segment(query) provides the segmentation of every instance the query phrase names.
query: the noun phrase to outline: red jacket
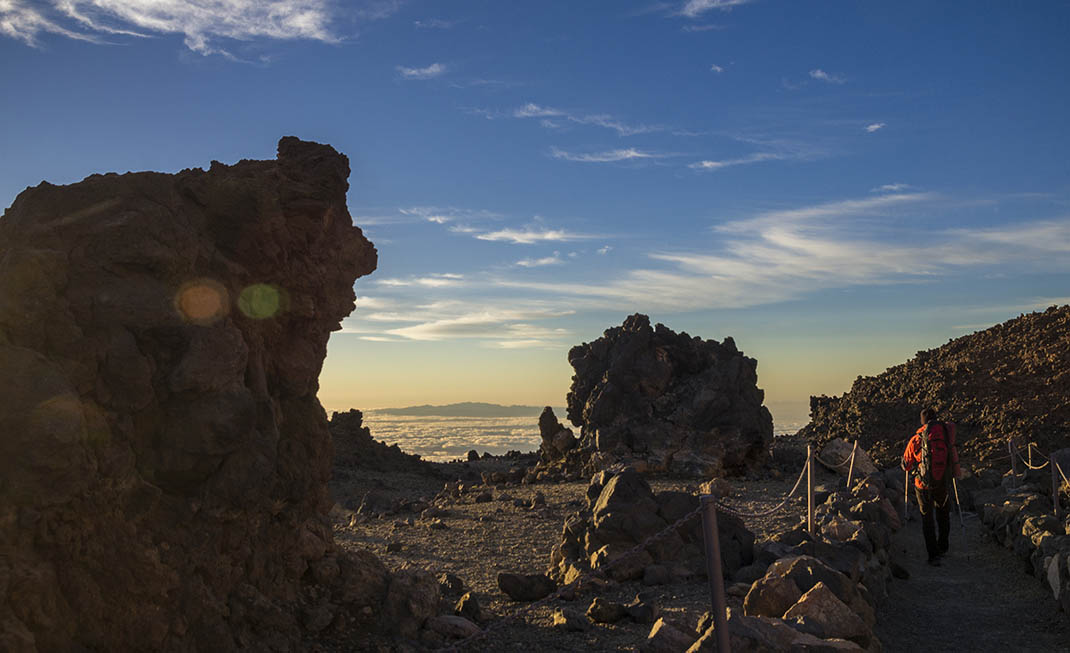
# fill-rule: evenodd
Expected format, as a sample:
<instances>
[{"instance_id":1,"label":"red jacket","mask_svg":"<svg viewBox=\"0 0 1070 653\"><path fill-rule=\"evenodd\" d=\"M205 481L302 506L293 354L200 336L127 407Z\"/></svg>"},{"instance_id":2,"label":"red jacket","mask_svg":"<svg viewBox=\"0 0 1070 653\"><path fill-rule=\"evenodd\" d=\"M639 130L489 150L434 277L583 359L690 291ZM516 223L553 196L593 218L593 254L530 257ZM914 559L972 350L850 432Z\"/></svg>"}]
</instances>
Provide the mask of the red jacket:
<instances>
[{"instance_id":1,"label":"red jacket","mask_svg":"<svg viewBox=\"0 0 1070 653\"><path fill-rule=\"evenodd\" d=\"M927 425L933 433L937 433L944 434L948 447L948 458L944 467L933 464L933 477L935 481L943 478L947 467L951 468L954 478L959 478L961 474L955 440L955 424L933 421ZM902 462L904 470L911 471L922 459L922 437L924 437L926 426L921 426L909 441L903 455ZM915 486L920 489L925 489L920 478L915 478ZM947 433L943 433L946 425Z\"/></svg>"}]
</instances>

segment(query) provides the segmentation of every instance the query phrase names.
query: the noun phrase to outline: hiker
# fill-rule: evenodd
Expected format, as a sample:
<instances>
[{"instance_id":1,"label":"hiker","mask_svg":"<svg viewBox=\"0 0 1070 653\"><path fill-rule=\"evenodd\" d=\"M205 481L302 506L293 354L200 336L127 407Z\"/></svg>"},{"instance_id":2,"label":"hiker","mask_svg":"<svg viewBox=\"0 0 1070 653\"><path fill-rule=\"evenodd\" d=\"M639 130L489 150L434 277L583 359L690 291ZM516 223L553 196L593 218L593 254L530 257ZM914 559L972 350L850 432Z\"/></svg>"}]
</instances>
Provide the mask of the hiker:
<instances>
[{"instance_id":1,"label":"hiker","mask_svg":"<svg viewBox=\"0 0 1070 653\"><path fill-rule=\"evenodd\" d=\"M955 424L947 422L938 421L936 411L926 407L920 414L922 425L909 441L903 455L902 468L908 471L912 471L919 509L922 515L922 528L930 565L939 566L940 557L949 550L950 515L949 486L952 482L951 478L961 478L955 439ZM934 513L940 536L934 527Z\"/></svg>"}]
</instances>

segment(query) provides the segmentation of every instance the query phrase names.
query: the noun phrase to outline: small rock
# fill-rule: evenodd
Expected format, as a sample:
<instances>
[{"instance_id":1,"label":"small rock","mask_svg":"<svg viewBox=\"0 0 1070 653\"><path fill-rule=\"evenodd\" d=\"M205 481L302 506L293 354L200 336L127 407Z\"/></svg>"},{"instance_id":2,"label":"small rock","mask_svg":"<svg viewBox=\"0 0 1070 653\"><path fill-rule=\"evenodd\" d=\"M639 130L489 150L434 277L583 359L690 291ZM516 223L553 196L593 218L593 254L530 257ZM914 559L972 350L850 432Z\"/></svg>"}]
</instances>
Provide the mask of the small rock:
<instances>
[{"instance_id":1,"label":"small rock","mask_svg":"<svg viewBox=\"0 0 1070 653\"><path fill-rule=\"evenodd\" d=\"M584 615L573 609L565 607L555 609L553 616L553 626L560 627L568 631L585 631L590 627L590 623Z\"/></svg>"},{"instance_id":2,"label":"small rock","mask_svg":"<svg viewBox=\"0 0 1070 653\"><path fill-rule=\"evenodd\" d=\"M457 576L451 573L445 572L439 576L438 580L443 594L451 596L459 596L465 593L464 584L462 580Z\"/></svg>"},{"instance_id":3,"label":"small rock","mask_svg":"<svg viewBox=\"0 0 1070 653\"><path fill-rule=\"evenodd\" d=\"M486 615L482 607L478 602L476 598L471 592L467 592L458 600L454 607L454 612L458 615L463 616L475 622L481 622L486 621Z\"/></svg>"},{"instance_id":4,"label":"small rock","mask_svg":"<svg viewBox=\"0 0 1070 653\"><path fill-rule=\"evenodd\" d=\"M488 490L483 492L476 496L475 503L485 503L489 502L493 500L493 496L492 492Z\"/></svg>"},{"instance_id":5,"label":"small rock","mask_svg":"<svg viewBox=\"0 0 1070 653\"><path fill-rule=\"evenodd\" d=\"M426 627L430 630L447 638L456 639L462 639L479 633L481 629L476 624L462 616L452 615L438 615L427 620Z\"/></svg>"},{"instance_id":6,"label":"small rock","mask_svg":"<svg viewBox=\"0 0 1070 653\"><path fill-rule=\"evenodd\" d=\"M730 584L726 589L726 593L731 596L744 597L749 592L751 585L750 583L741 582Z\"/></svg>"},{"instance_id":7,"label":"small rock","mask_svg":"<svg viewBox=\"0 0 1070 653\"><path fill-rule=\"evenodd\" d=\"M532 498L530 506L533 509L547 505L545 496L542 491L537 491L534 497Z\"/></svg>"},{"instance_id":8,"label":"small rock","mask_svg":"<svg viewBox=\"0 0 1070 653\"><path fill-rule=\"evenodd\" d=\"M589 606L586 612L587 617L592 621L598 623L614 623L621 620L628 614L625 608L622 604L596 597Z\"/></svg>"},{"instance_id":9,"label":"small rock","mask_svg":"<svg viewBox=\"0 0 1070 653\"><path fill-rule=\"evenodd\" d=\"M439 519L435 518L430 521L428 525L429 529L440 530L445 530L449 528L446 524Z\"/></svg>"},{"instance_id":10,"label":"small rock","mask_svg":"<svg viewBox=\"0 0 1070 653\"><path fill-rule=\"evenodd\" d=\"M543 598L553 592L556 588L555 582L544 574L530 575L507 573L499 573L497 579L498 587L512 599L518 601L535 601Z\"/></svg>"},{"instance_id":11,"label":"small rock","mask_svg":"<svg viewBox=\"0 0 1070 653\"><path fill-rule=\"evenodd\" d=\"M641 593L630 603L624 606L626 612L631 619L638 623L652 623L656 620L660 613L659 609L645 594Z\"/></svg>"},{"instance_id":12,"label":"small rock","mask_svg":"<svg viewBox=\"0 0 1070 653\"><path fill-rule=\"evenodd\" d=\"M467 456L467 461L470 462L478 461L480 457L477 451L473 449L473 450L468 451Z\"/></svg>"},{"instance_id":13,"label":"small rock","mask_svg":"<svg viewBox=\"0 0 1070 653\"><path fill-rule=\"evenodd\" d=\"M398 541L394 541L387 544L387 548L386 549L388 553L394 553L399 552L403 550L403 544Z\"/></svg>"},{"instance_id":14,"label":"small rock","mask_svg":"<svg viewBox=\"0 0 1070 653\"><path fill-rule=\"evenodd\" d=\"M646 640L639 648L641 653L679 653L687 650L696 639L696 635L688 632L679 625L668 622L663 618L659 618L654 624Z\"/></svg>"}]
</instances>

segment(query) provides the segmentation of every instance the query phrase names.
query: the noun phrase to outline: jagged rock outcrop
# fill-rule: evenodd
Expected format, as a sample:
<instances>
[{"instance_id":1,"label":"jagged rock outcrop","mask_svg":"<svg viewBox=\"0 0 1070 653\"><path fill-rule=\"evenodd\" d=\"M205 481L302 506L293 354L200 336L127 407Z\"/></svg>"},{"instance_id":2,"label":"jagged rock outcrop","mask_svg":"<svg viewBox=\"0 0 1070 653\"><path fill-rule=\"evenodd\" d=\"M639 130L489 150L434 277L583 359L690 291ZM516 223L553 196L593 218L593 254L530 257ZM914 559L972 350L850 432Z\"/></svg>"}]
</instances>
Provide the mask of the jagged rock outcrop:
<instances>
[{"instance_id":1,"label":"jagged rock outcrop","mask_svg":"<svg viewBox=\"0 0 1070 653\"><path fill-rule=\"evenodd\" d=\"M294 650L303 634L351 621L372 621L383 603L406 593L373 556L339 554L326 519L332 447L325 414L315 395L328 338L354 306L353 281L376 268L377 251L353 224L346 207L348 160L331 147L287 137L279 142L277 159L185 170L177 174L143 173L94 175L66 187L45 183L22 192L0 220L0 587L0 649L16 651L99 650Z\"/></svg>"},{"instance_id":2,"label":"jagged rock outcrop","mask_svg":"<svg viewBox=\"0 0 1070 653\"><path fill-rule=\"evenodd\" d=\"M421 459L419 455L404 453L397 444L389 445L374 439L369 428L363 425L363 413L359 410L351 409L344 412L333 412L328 425L334 444L335 475L352 470L369 469L384 472L408 472L434 475L438 474L433 465Z\"/></svg>"},{"instance_id":3,"label":"jagged rock outcrop","mask_svg":"<svg viewBox=\"0 0 1070 653\"><path fill-rule=\"evenodd\" d=\"M606 330L602 338L571 348L568 360L575 370L567 400L569 421L581 428L580 444L549 465L590 474L615 463L641 461L648 470L707 476L744 472L765 462L772 439L772 416L762 404L765 394L757 387L756 360L743 355L729 336L721 343L675 332L660 324L652 328L648 316L636 314L626 319L622 326Z\"/></svg>"},{"instance_id":4,"label":"jagged rock outcrop","mask_svg":"<svg viewBox=\"0 0 1070 653\"><path fill-rule=\"evenodd\" d=\"M579 443L572 431L560 423L550 406L546 406L540 416L538 424L540 431L541 443L538 451L541 462L551 462L561 459Z\"/></svg>"},{"instance_id":5,"label":"jagged rock outcrop","mask_svg":"<svg viewBox=\"0 0 1070 653\"><path fill-rule=\"evenodd\" d=\"M801 434L820 443L835 437L857 438L880 466L896 465L908 438L918 427L920 409L932 405L943 417L956 423L960 454L970 463L984 464L987 459L1006 454L1006 437L1015 436L1023 443L1034 440L1044 453L1070 445L1070 306L1052 307L1045 311L1025 315L979 332L955 339L940 347L918 353L914 358L875 377L858 377L849 392L839 397L811 397L811 422Z\"/></svg>"}]
</instances>

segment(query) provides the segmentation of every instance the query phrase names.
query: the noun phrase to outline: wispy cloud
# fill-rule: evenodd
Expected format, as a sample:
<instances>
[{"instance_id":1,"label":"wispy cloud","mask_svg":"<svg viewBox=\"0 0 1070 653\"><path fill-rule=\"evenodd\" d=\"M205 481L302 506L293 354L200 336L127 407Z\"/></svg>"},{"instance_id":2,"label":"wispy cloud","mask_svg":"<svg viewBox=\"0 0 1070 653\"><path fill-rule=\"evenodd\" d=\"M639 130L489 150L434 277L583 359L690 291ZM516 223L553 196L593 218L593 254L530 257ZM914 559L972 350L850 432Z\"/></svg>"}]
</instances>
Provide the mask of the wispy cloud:
<instances>
[{"instance_id":1,"label":"wispy cloud","mask_svg":"<svg viewBox=\"0 0 1070 653\"><path fill-rule=\"evenodd\" d=\"M545 107L532 103L528 103L512 111L513 117L518 118L551 117L557 117L567 115L563 111L549 107Z\"/></svg>"},{"instance_id":2,"label":"wispy cloud","mask_svg":"<svg viewBox=\"0 0 1070 653\"><path fill-rule=\"evenodd\" d=\"M659 266L642 267L602 282L547 282L498 278L498 285L559 296L582 297L591 308L639 310L693 310L730 307L737 308L799 299L824 289L927 281L948 273L1014 266L1018 271L1070 267L1070 218L999 225L985 230L935 230L925 233L891 229L898 216L925 215L942 207L940 196L924 192L872 198L850 199L767 212L717 226L718 244L711 252L651 252L647 257ZM880 223L861 219L880 215Z\"/></svg>"},{"instance_id":3,"label":"wispy cloud","mask_svg":"<svg viewBox=\"0 0 1070 653\"><path fill-rule=\"evenodd\" d=\"M843 84L847 81L845 78L839 75L829 73L819 68L818 69L814 69L809 72L809 76L814 79L828 83L837 84Z\"/></svg>"},{"instance_id":4,"label":"wispy cloud","mask_svg":"<svg viewBox=\"0 0 1070 653\"><path fill-rule=\"evenodd\" d=\"M391 278L379 279L375 281L378 285L399 287L412 286L419 286L435 288L461 286L464 282L464 275L453 273L440 273L419 277L412 277L404 279Z\"/></svg>"},{"instance_id":5,"label":"wispy cloud","mask_svg":"<svg viewBox=\"0 0 1070 653\"><path fill-rule=\"evenodd\" d=\"M339 38L333 29L336 5L329 0L218 0L207 2L185 2L177 0L55 0L33 3L22 0L3 0L0 4L0 33L36 46L41 32L90 41L101 41L104 35L146 36L160 34L180 34L188 48L203 55L216 54L233 55L219 44L220 40L243 41L262 39L338 42ZM396 3L374 3L351 12L356 16L368 20L382 18L396 10Z\"/></svg>"},{"instance_id":6,"label":"wispy cloud","mask_svg":"<svg viewBox=\"0 0 1070 653\"><path fill-rule=\"evenodd\" d=\"M692 33L698 33L707 31L724 29L723 26L715 24L692 24L688 25L681 26L681 31Z\"/></svg>"},{"instance_id":7,"label":"wispy cloud","mask_svg":"<svg viewBox=\"0 0 1070 653\"><path fill-rule=\"evenodd\" d=\"M747 156L733 159L719 160L704 160L689 164L689 168L700 170L717 170L732 166L745 165L774 160L782 160L789 157L784 154L769 152L759 152Z\"/></svg>"},{"instance_id":8,"label":"wispy cloud","mask_svg":"<svg viewBox=\"0 0 1070 653\"><path fill-rule=\"evenodd\" d=\"M555 251L552 256L537 258L532 258L522 259L516 262L517 266L529 268L556 265L564 263L560 256L560 253Z\"/></svg>"},{"instance_id":9,"label":"wispy cloud","mask_svg":"<svg viewBox=\"0 0 1070 653\"><path fill-rule=\"evenodd\" d=\"M887 125L883 122L878 122L876 123L871 123L865 127L865 132L872 133L882 129Z\"/></svg>"},{"instance_id":10,"label":"wispy cloud","mask_svg":"<svg viewBox=\"0 0 1070 653\"><path fill-rule=\"evenodd\" d=\"M588 239L595 236L571 232L560 229L514 229L509 228L475 235L478 240L509 242L515 244L532 244L540 242L564 242Z\"/></svg>"},{"instance_id":11,"label":"wispy cloud","mask_svg":"<svg viewBox=\"0 0 1070 653\"><path fill-rule=\"evenodd\" d=\"M436 62L422 68L412 68L400 66L396 66L396 69L402 78L412 80L426 80L438 77L447 72L447 65Z\"/></svg>"},{"instance_id":12,"label":"wispy cloud","mask_svg":"<svg viewBox=\"0 0 1070 653\"><path fill-rule=\"evenodd\" d=\"M723 73L725 69L723 67L716 64L711 64L710 70L715 73L719 74Z\"/></svg>"},{"instance_id":13,"label":"wispy cloud","mask_svg":"<svg viewBox=\"0 0 1070 653\"><path fill-rule=\"evenodd\" d=\"M451 29L457 25L461 21L440 19L436 18L432 18L430 19L413 21L413 25L416 29L427 30L435 29L440 30L446 30Z\"/></svg>"},{"instance_id":14,"label":"wispy cloud","mask_svg":"<svg viewBox=\"0 0 1070 653\"><path fill-rule=\"evenodd\" d=\"M548 122L544 119L556 118L577 124L598 126L615 131L622 136L628 136L659 131L664 127L647 125L634 125L628 124L607 114L580 114L529 102L513 110L509 115L519 119L538 118L542 119L541 123L544 127L555 128L561 127L559 122Z\"/></svg>"},{"instance_id":15,"label":"wispy cloud","mask_svg":"<svg viewBox=\"0 0 1070 653\"><path fill-rule=\"evenodd\" d=\"M443 225L451 223L455 224L459 221L464 222L470 222L501 219L501 214L486 210L473 210L450 207L417 206L415 207L402 208L398 210L401 215L437 224Z\"/></svg>"},{"instance_id":16,"label":"wispy cloud","mask_svg":"<svg viewBox=\"0 0 1070 653\"><path fill-rule=\"evenodd\" d=\"M909 184L896 182L898 183L894 183L886 184L872 188L870 192L898 192L911 189L913 186Z\"/></svg>"},{"instance_id":17,"label":"wispy cloud","mask_svg":"<svg viewBox=\"0 0 1070 653\"><path fill-rule=\"evenodd\" d=\"M611 246L606 245L596 250L598 255L605 255L614 248Z\"/></svg>"},{"instance_id":18,"label":"wispy cloud","mask_svg":"<svg viewBox=\"0 0 1070 653\"><path fill-rule=\"evenodd\" d=\"M713 9L728 10L735 6L747 4L752 0L688 0L679 11L681 15L693 18L697 17Z\"/></svg>"},{"instance_id":19,"label":"wispy cloud","mask_svg":"<svg viewBox=\"0 0 1070 653\"><path fill-rule=\"evenodd\" d=\"M643 151L635 148L627 148L591 153L573 153L555 147L550 150L553 158L576 162L595 163L617 162L641 159L654 159L663 158L669 155Z\"/></svg>"}]
</instances>

